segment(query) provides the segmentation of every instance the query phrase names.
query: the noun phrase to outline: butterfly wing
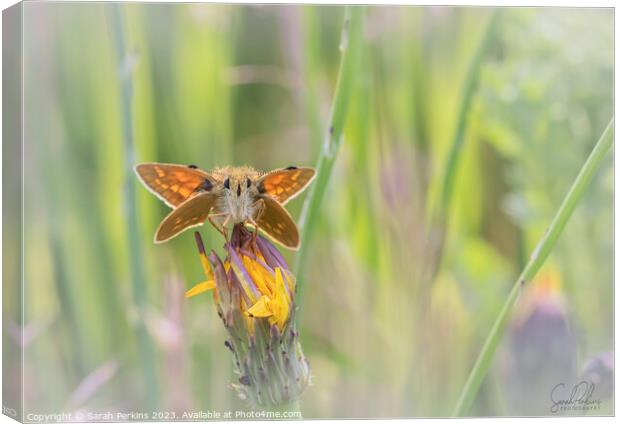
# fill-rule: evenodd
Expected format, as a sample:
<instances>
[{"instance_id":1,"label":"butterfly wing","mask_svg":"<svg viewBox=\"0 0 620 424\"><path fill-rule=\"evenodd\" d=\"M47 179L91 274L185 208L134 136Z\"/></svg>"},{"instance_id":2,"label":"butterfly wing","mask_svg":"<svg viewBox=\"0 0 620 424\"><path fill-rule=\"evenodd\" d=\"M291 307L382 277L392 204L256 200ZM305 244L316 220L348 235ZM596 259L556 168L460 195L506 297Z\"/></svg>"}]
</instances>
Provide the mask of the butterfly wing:
<instances>
[{"instance_id":1,"label":"butterfly wing","mask_svg":"<svg viewBox=\"0 0 620 424\"><path fill-rule=\"evenodd\" d=\"M215 202L216 196L212 193L204 192L190 198L180 205L164 218L157 230L155 236L155 243L162 243L171 239L187 229L201 225L205 222Z\"/></svg>"},{"instance_id":2,"label":"butterfly wing","mask_svg":"<svg viewBox=\"0 0 620 424\"><path fill-rule=\"evenodd\" d=\"M169 206L173 208L178 206L185 201L201 187L207 181L212 182L206 186L211 187L214 179L206 172L197 168L181 165L157 163L144 163L136 165L135 172L146 188L162 200Z\"/></svg>"},{"instance_id":3,"label":"butterfly wing","mask_svg":"<svg viewBox=\"0 0 620 424\"><path fill-rule=\"evenodd\" d=\"M306 167L301 168L293 167L273 171L268 173L259 179L257 187L262 194L267 194L282 204L286 204L290 200L298 195L305 189L315 176L316 171L312 168Z\"/></svg>"},{"instance_id":4,"label":"butterfly wing","mask_svg":"<svg viewBox=\"0 0 620 424\"><path fill-rule=\"evenodd\" d=\"M297 227L294 221L286 209L276 200L268 196L263 196L262 199L263 204L262 209L257 213L256 222L260 230L264 231L267 235L284 246L291 249L297 249L300 241Z\"/></svg>"}]
</instances>

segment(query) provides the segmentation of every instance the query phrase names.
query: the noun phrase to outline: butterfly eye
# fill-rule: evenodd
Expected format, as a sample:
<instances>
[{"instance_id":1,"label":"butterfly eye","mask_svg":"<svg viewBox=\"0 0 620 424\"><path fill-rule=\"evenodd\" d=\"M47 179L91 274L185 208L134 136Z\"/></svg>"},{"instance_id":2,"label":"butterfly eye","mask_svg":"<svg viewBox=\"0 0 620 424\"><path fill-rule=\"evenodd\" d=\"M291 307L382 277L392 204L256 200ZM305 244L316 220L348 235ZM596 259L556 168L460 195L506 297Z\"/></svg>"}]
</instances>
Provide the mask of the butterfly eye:
<instances>
[{"instance_id":1,"label":"butterfly eye","mask_svg":"<svg viewBox=\"0 0 620 424\"><path fill-rule=\"evenodd\" d=\"M202 185L202 188L207 191L211 191L212 187L213 187L211 181L207 179L205 179Z\"/></svg>"},{"instance_id":2,"label":"butterfly eye","mask_svg":"<svg viewBox=\"0 0 620 424\"><path fill-rule=\"evenodd\" d=\"M224 182L224 186L226 189L230 189L230 181L228 177Z\"/></svg>"},{"instance_id":3,"label":"butterfly eye","mask_svg":"<svg viewBox=\"0 0 620 424\"><path fill-rule=\"evenodd\" d=\"M248 189L251 185L251 181L248 177L247 179L247 187Z\"/></svg>"}]
</instances>

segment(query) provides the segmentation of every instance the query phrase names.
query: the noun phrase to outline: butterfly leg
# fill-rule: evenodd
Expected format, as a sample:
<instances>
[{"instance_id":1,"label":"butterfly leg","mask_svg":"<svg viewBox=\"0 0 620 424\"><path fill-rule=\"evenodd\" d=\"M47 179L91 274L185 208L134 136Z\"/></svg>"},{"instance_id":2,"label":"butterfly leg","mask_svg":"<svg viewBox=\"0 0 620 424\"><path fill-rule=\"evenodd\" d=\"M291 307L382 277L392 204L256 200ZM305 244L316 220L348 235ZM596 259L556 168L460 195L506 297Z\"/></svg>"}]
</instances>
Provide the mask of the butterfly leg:
<instances>
[{"instance_id":1,"label":"butterfly leg","mask_svg":"<svg viewBox=\"0 0 620 424\"><path fill-rule=\"evenodd\" d=\"M254 217L250 217L249 220L251 224L255 227L255 231L253 232L252 239L253 242L256 242L256 238L258 233L259 227L258 223L255 221L259 220L264 210L264 202L262 199L258 199L253 205L254 206L256 211L255 215L255 219Z\"/></svg>"},{"instance_id":2,"label":"butterfly leg","mask_svg":"<svg viewBox=\"0 0 620 424\"><path fill-rule=\"evenodd\" d=\"M219 213L217 214L213 214L209 216L208 215L208 220L213 227L224 236L224 237L227 243L228 242L228 238L227 231L225 227L226 224L229 218L229 215L225 213ZM227 215L227 216L223 224L220 226L214 221L211 219L214 217L221 216L225 216L223 215Z\"/></svg>"},{"instance_id":3,"label":"butterfly leg","mask_svg":"<svg viewBox=\"0 0 620 424\"><path fill-rule=\"evenodd\" d=\"M231 215L227 215L223 223L222 222L222 227L223 231L226 241L228 243L227 230L226 226L229 220Z\"/></svg>"}]
</instances>

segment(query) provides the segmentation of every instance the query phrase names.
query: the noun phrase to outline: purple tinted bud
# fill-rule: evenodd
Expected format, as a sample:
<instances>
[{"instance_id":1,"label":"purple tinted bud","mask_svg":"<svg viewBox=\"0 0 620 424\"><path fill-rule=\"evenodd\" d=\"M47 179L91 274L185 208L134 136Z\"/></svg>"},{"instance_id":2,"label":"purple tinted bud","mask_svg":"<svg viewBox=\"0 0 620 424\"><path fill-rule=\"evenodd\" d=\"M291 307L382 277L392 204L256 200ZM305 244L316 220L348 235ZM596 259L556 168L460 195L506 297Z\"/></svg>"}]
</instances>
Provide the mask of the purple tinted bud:
<instances>
[{"instance_id":1,"label":"purple tinted bud","mask_svg":"<svg viewBox=\"0 0 620 424\"><path fill-rule=\"evenodd\" d=\"M287 270L289 269L284 259L274 246L260 235L257 239L257 244L268 265L272 268L280 267L281 268Z\"/></svg>"},{"instance_id":2,"label":"purple tinted bud","mask_svg":"<svg viewBox=\"0 0 620 424\"><path fill-rule=\"evenodd\" d=\"M261 296L251 277L245 268L241 259L232 247L228 249L229 256L231 263L231 269L233 270L238 282L242 283L242 287L251 291L253 295L257 300ZM245 294L245 290L241 291Z\"/></svg>"},{"instance_id":3,"label":"purple tinted bud","mask_svg":"<svg viewBox=\"0 0 620 424\"><path fill-rule=\"evenodd\" d=\"M548 415L550 406L549 399L552 388L559 384L573 385L576 377L576 342L563 303L558 295L547 295L537 298L530 312L512 323L508 334L507 347L504 357L504 387L508 412L515 415Z\"/></svg>"},{"instance_id":4,"label":"purple tinted bud","mask_svg":"<svg viewBox=\"0 0 620 424\"><path fill-rule=\"evenodd\" d=\"M594 386L596 395L601 398L607 398L613 396L614 370L614 363L613 352L604 352L596 355L588 360L582 370L580 379L592 383Z\"/></svg>"}]
</instances>

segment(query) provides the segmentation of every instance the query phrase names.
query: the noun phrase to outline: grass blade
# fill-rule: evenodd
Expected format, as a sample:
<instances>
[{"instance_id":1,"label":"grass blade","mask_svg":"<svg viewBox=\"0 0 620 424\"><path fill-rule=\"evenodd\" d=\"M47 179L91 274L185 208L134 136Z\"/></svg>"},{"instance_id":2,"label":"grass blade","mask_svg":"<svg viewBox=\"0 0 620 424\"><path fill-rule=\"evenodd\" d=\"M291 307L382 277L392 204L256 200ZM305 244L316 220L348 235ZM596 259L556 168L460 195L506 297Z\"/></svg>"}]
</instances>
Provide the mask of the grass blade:
<instances>
[{"instance_id":1,"label":"grass blade","mask_svg":"<svg viewBox=\"0 0 620 424\"><path fill-rule=\"evenodd\" d=\"M488 335L466 382L452 416L460 416L468 411L489 368L498 344L502 336L511 311L525 282L530 281L545 262L588 186L601 164L613 141L613 117L577 176L577 177L562 203L552 222L531 256L528 263L513 286Z\"/></svg>"},{"instance_id":2,"label":"grass blade","mask_svg":"<svg viewBox=\"0 0 620 424\"><path fill-rule=\"evenodd\" d=\"M431 207L426 238L428 246L426 250L432 252L431 257L436 259L428 259L427 264L421 270L421 281L433 281L441 264L443 246L447 229L449 212L459 161L463 148L466 128L473 97L478 84L481 66L487 55L487 51L495 33L500 12L500 8L494 8L474 54L468 66L464 82L461 100L458 111L456 127L449 149L444 172L437 197L430 201Z\"/></svg>"},{"instance_id":3,"label":"grass blade","mask_svg":"<svg viewBox=\"0 0 620 424\"><path fill-rule=\"evenodd\" d=\"M363 6L348 6L345 11L345 16L340 47L342 52L342 57L331 112L331 116L327 135L320 154L317 166L317 176L304 203L300 219L301 245L297 255L294 268L295 274L300 281L303 279L303 273L309 250L310 241L315 228L318 214L343 137L343 133L354 86L354 82L359 71L360 56L362 45L364 10ZM301 292L298 284L298 300Z\"/></svg>"},{"instance_id":4,"label":"grass blade","mask_svg":"<svg viewBox=\"0 0 620 424\"><path fill-rule=\"evenodd\" d=\"M462 98L457 117L457 123L455 133L450 148L447 161L446 168L441 187L439 210L438 214L442 221L446 219L448 209L450 205L459 158L462 151L466 127L466 124L474 93L478 84L480 69L494 35L499 13L499 8L495 8L490 17L487 26L476 51L468 68L465 79Z\"/></svg>"},{"instance_id":5,"label":"grass blade","mask_svg":"<svg viewBox=\"0 0 620 424\"><path fill-rule=\"evenodd\" d=\"M141 318L147 303L146 279L143 260L142 243L139 226L139 217L136 192L136 180L133 170L136 158L133 140L133 122L132 107L133 85L131 67L131 58L126 49L121 9L121 4L110 5L110 16L115 38L119 70L119 79L121 86L121 105L125 170L125 204L128 220L127 226L133 299ZM142 366L147 405L153 410L158 408L158 393L155 360L155 353L151 338L143 320L139 319L136 324L136 332L140 361Z\"/></svg>"}]
</instances>

